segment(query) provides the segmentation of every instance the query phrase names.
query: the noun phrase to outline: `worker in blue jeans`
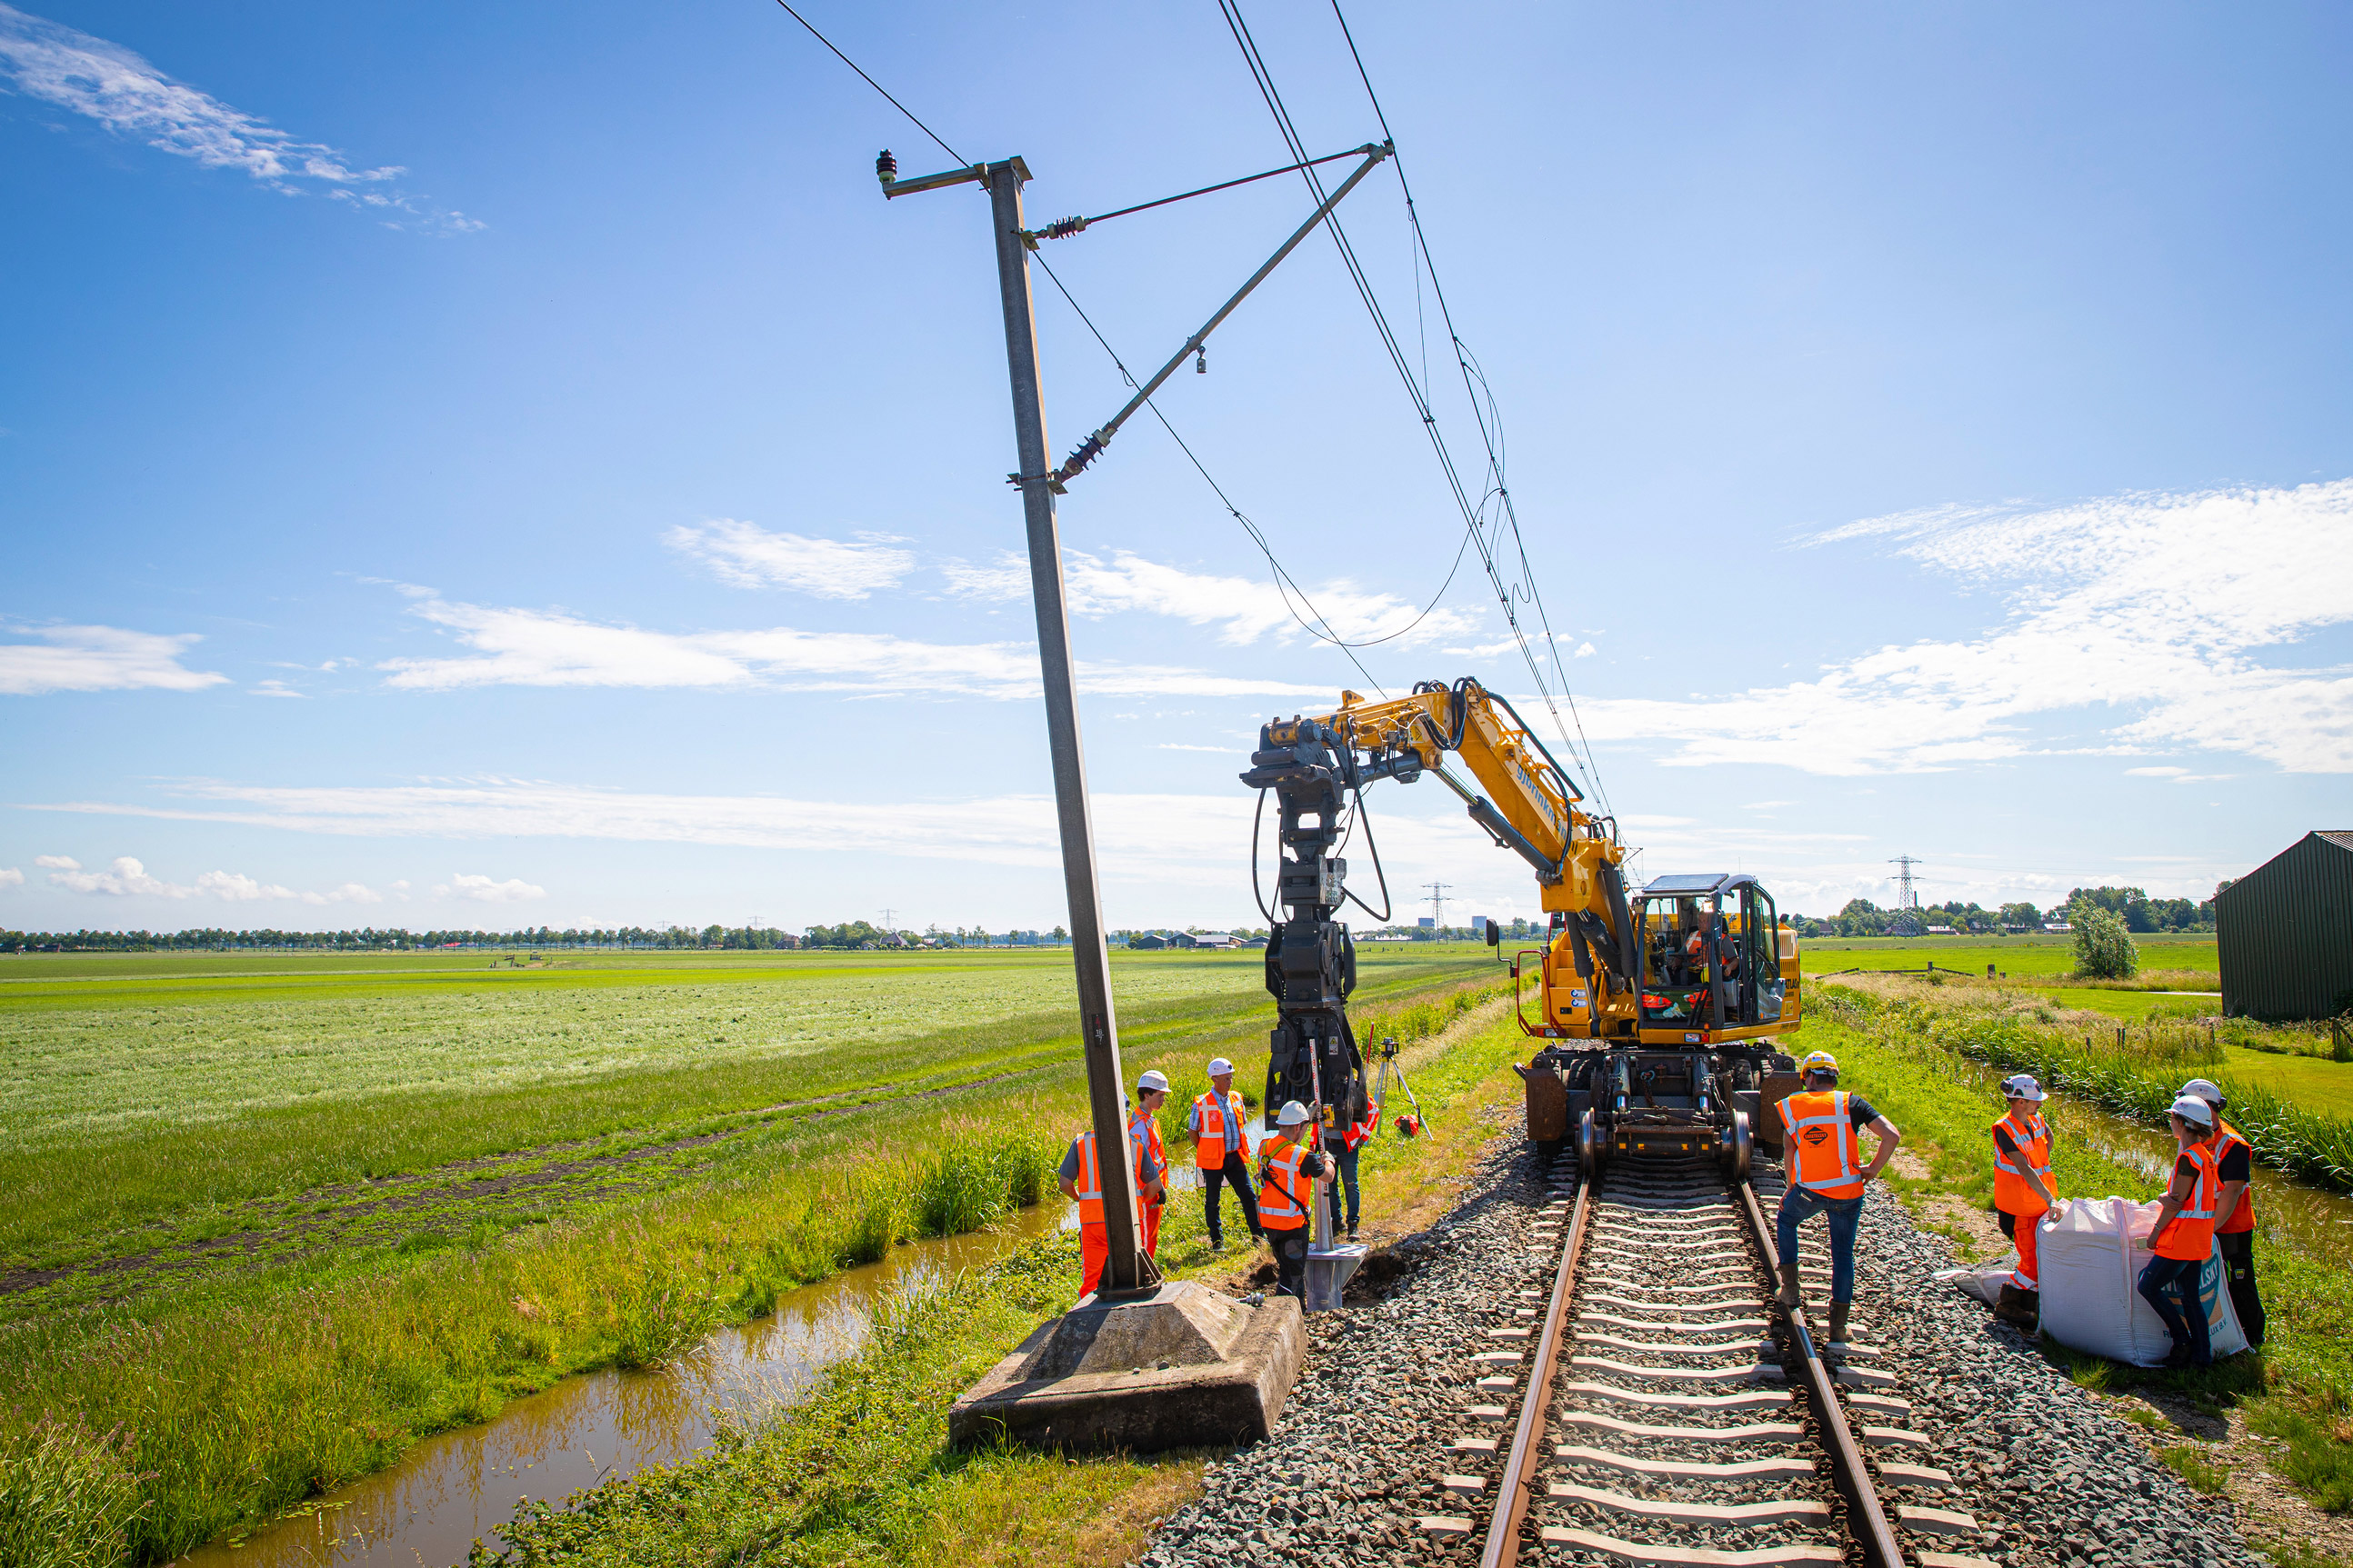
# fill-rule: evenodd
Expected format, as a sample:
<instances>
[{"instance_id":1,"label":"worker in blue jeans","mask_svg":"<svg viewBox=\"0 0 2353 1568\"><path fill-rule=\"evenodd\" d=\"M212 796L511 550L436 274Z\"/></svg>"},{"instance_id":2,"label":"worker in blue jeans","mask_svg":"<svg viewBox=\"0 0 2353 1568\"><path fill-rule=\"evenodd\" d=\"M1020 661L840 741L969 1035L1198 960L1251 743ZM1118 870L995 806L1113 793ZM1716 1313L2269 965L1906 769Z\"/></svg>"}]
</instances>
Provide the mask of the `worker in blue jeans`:
<instances>
[{"instance_id":1,"label":"worker in blue jeans","mask_svg":"<svg viewBox=\"0 0 2353 1568\"><path fill-rule=\"evenodd\" d=\"M1854 1289L1854 1243L1867 1185L1883 1169L1900 1142L1900 1131L1858 1096L1838 1089L1839 1067L1830 1053L1816 1050L1799 1065L1806 1088L1778 1102L1776 1109L1782 1125L1786 1187L1778 1215L1777 1235L1780 1288L1776 1300L1792 1312L1801 1305L1797 1227L1816 1214L1826 1215L1832 1257L1832 1279L1826 1340L1831 1345L1844 1345ZM1859 1159L1859 1136L1868 1130L1878 1141L1867 1166Z\"/></svg>"}]
</instances>

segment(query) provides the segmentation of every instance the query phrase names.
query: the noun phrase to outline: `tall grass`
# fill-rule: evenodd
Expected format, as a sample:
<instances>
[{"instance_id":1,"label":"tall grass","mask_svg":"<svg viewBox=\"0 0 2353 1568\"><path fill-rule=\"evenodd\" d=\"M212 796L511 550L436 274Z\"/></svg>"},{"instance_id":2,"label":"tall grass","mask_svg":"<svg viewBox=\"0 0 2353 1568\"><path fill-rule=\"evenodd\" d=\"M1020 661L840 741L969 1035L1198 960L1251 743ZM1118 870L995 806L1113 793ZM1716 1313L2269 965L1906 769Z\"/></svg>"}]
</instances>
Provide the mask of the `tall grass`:
<instances>
[{"instance_id":1,"label":"tall grass","mask_svg":"<svg viewBox=\"0 0 2353 1568\"><path fill-rule=\"evenodd\" d=\"M2129 1120L2161 1128L2181 1081L2189 1077L2209 1077L2225 1091L2229 1119L2246 1134L2258 1158L2294 1177L2340 1192L2353 1192L2353 1119L2299 1108L2265 1085L2228 1075L2221 1037L2195 1020L2152 1019L2140 1027L2119 1029L2105 1018L2087 1030L2045 1004L2017 1004L1961 994L1932 1001L1894 989L1904 983L1883 980L1862 988L1842 983L1820 994L1850 1026L1891 1039L1908 1036L2001 1070L2025 1073Z\"/></svg>"},{"instance_id":2,"label":"tall grass","mask_svg":"<svg viewBox=\"0 0 2353 1568\"><path fill-rule=\"evenodd\" d=\"M902 1239L976 1230L1044 1193L1053 1142L1029 1128L987 1131L944 1117L895 1128L891 1138L846 1140L842 1158L812 1170L797 1163L643 1203L624 1215L536 1228L483 1250L434 1255L399 1272L275 1299L196 1301L143 1321L98 1316L20 1325L1 1334L0 1463L0 1544L12 1528L69 1542L78 1519L116 1544L76 1556L23 1557L0 1549L0 1563L111 1563L163 1559L387 1463L419 1435L487 1418L507 1399L579 1368L655 1365L690 1348L717 1325L771 1309L781 1291L885 1253ZM60 1421L24 1418L25 1411L67 1412Z\"/></svg>"}]
</instances>

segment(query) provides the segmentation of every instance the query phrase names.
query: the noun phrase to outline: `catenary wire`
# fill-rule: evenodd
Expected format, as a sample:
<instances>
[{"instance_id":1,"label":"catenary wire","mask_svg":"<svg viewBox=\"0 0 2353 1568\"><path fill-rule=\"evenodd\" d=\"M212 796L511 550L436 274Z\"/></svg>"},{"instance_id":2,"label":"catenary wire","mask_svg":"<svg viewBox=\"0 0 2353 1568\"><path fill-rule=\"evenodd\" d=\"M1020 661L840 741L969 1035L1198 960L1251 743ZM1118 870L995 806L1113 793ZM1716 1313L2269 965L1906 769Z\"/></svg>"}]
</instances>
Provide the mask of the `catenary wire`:
<instances>
[{"instance_id":1,"label":"catenary wire","mask_svg":"<svg viewBox=\"0 0 2353 1568\"><path fill-rule=\"evenodd\" d=\"M776 0L780 6L832 53L871 86L959 164L969 165L970 161L965 159L853 61L804 17L786 0Z\"/></svg>"},{"instance_id":2,"label":"catenary wire","mask_svg":"<svg viewBox=\"0 0 2353 1568\"><path fill-rule=\"evenodd\" d=\"M1471 394L1473 410L1489 453L1490 468L1504 512L1508 520L1522 570L1521 578L1536 610L1555 671L1584 753L1582 761L1606 809L1609 800L1560 658L1557 636L1553 630L1530 564L1504 475L1502 431L1492 392L1455 328L1423 233L1401 155L1396 165L1419 261L1416 275L1418 306L1420 272L1426 268L1469 393L1474 377L1480 391ZM1394 136L1338 0L1331 0L1334 15L1385 138L1394 146ZM1539 680L1539 689L1551 708L1550 694ZM1487 416L1482 417L1481 395L1484 394ZM1557 727L1560 719L1556 708L1554 717Z\"/></svg>"},{"instance_id":3,"label":"catenary wire","mask_svg":"<svg viewBox=\"0 0 2353 1568\"><path fill-rule=\"evenodd\" d=\"M1557 645L1526 569L1525 551L1507 488L1503 483L1496 430L1477 405L1478 393L1471 391L1474 414L1488 450L1493 484L1474 506L1452 459L1423 384L1418 380L1335 213L1326 216L1326 226L1398 374L1414 404L1464 521L1467 533L1475 538L1496 597L1538 689L1577 763L1606 806L1607 798L1591 750L1577 716L1577 741L1573 742L1513 604L1518 594L1505 582L1486 537L1485 516L1490 500L1499 502L1500 522L1510 527L1523 568L1525 595L1538 607L1558 682L1566 694L1567 684ZM1236 0L1219 0L1219 8L1284 142L1297 158L1304 158L1304 145ZM1469 391L1472 371L1464 361L1467 351L1456 333L1407 186L1408 211L1422 268L1426 267ZM1302 169L1303 178L1320 201L1324 187L1312 169ZM1386 117L1375 96L1375 111L1388 134ZM1370 97L1370 82L1357 56L1357 66Z\"/></svg>"}]
</instances>

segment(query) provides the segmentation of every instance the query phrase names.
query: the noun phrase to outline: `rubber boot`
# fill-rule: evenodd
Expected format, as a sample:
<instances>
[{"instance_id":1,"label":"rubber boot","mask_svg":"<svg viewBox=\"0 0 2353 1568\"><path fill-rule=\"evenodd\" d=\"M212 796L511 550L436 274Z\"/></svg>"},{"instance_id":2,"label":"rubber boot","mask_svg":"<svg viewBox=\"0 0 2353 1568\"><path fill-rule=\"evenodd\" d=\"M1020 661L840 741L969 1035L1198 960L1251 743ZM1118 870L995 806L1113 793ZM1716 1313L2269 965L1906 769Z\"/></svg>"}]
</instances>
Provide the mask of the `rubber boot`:
<instances>
[{"instance_id":1,"label":"rubber boot","mask_svg":"<svg viewBox=\"0 0 2353 1568\"><path fill-rule=\"evenodd\" d=\"M1776 1300L1784 1309L1794 1311L1801 1306L1802 1300L1798 1266L1794 1263L1784 1263L1779 1268L1779 1288L1776 1294Z\"/></svg>"},{"instance_id":2,"label":"rubber boot","mask_svg":"<svg viewBox=\"0 0 2353 1568\"><path fill-rule=\"evenodd\" d=\"M1827 1344L1830 1349L1842 1353L1848 1342L1848 1324L1852 1303L1844 1301L1834 1301L1830 1304L1827 1330Z\"/></svg>"}]
</instances>

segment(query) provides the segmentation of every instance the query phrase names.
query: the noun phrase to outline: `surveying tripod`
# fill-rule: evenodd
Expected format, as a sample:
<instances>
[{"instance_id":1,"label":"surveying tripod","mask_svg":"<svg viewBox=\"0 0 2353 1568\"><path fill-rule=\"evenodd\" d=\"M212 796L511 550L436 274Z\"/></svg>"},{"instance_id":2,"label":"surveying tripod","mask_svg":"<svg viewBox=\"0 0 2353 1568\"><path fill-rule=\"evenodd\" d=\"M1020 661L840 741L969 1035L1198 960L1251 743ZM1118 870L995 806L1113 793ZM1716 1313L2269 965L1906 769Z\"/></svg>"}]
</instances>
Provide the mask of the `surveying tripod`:
<instances>
[{"instance_id":1,"label":"surveying tripod","mask_svg":"<svg viewBox=\"0 0 2353 1568\"><path fill-rule=\"evenodd\" d=\"M1398 1042L1393 1038L1385 1038L1381 1044L1378 1068L1371 1093L1377 1136L1383 1117L1387 1093L1392 1079L1412 1106L1414 1119L1419 1126L1427 1127L1428 1120L1409 1080L1400 1061Z\"/></svg>"}]
</instances>

